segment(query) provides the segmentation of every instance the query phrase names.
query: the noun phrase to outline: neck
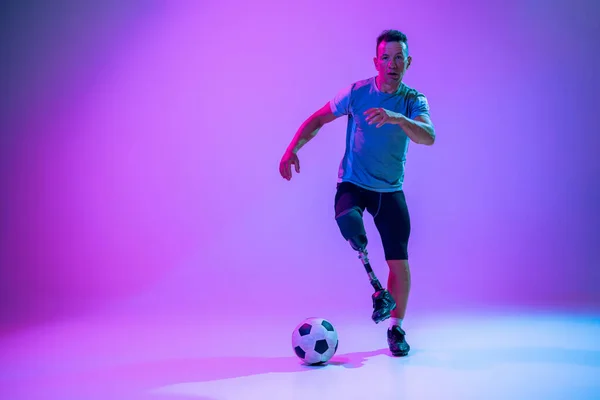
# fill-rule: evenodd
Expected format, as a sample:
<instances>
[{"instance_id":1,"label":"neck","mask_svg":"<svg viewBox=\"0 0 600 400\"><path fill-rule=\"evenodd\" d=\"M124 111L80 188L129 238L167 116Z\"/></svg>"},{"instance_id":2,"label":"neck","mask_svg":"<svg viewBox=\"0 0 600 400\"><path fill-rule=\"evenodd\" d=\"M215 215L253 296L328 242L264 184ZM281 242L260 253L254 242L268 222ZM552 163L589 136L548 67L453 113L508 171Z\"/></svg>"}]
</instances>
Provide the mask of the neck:
<instances>
[{"instance_id":1,"label":"neck","mask_svg":"<svg viewBox=\"0 0 600 400\"><path fill-rule=\"evenodd\" d=\"M376 83L379 90L385 93L393 93L397 92L401 82L391 84L391 83L382 82L379 76L377 76L376 79Z\"/></svg>"}]
</instances>

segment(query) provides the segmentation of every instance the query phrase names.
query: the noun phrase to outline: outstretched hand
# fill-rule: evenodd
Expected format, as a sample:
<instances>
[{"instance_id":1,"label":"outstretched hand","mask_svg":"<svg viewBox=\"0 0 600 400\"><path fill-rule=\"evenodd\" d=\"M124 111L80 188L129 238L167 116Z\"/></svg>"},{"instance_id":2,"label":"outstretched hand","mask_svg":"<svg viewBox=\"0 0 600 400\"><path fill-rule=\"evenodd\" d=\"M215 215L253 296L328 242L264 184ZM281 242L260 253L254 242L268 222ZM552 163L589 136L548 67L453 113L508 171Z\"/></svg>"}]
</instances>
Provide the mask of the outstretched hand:
<instances>
[{"instance_id":1,"label":"outstretched hand","mask_svg":"<svg viewBox=\"0 0 600 400\"><path fill-rule=\"evenodd\" d=\"M296 154L290 151L286 151L281 159L279 169L281 176L289 181L292 177L291 165L294 165L296 173L300 173L300 165L299 160Z\"/></svg>"},{"instance_id":2,"label":"outstretched hand","mask_svg":"<svg viewBox=\"0 0 600 400\"><path fill-rule=\"evenodd\" d=\"M377 123L376 127L378 128L388 123L395 123L397 118L398 118L399 114L389 110L382 108L371 108L364 112L366 116L366 122L370 125Z\"/></svg>"}]
</instances>

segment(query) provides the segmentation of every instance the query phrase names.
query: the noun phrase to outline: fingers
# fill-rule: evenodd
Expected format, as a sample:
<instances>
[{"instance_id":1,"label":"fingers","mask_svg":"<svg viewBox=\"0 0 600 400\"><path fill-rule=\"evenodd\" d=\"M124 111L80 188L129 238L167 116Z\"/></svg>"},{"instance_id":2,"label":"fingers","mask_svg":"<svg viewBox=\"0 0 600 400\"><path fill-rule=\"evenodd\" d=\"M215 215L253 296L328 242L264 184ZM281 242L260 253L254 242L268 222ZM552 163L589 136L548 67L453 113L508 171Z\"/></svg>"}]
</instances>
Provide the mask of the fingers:
<instances>
[{"instance_id":1,"label":"fingers","mask_svg":"<svg viewBox=\"0 0 600 400\"><path fill-rule=\"evenodd\" d=\"M291 166L293 164L295 168L296 173L300 173L300 165L299 160L296 156L296 158L283 160L280 163L279 171L280 171L281 176L285 179L289 181L292 177L292 173Z\"/></svg>"},{"instance_id":2,"label":"fingers","mask_svg":"<svg viewBox=\"0 0 600 400\"><path fill-rule=\"evenodd\" d=\"M281 175L284 179L289 180L291 179L291 172L289 159L282 159L280 163L279 170Z\"/></svg>"},{"instance_id":3,"label":"fingers","mask_svg":"<svg viewBox=\"0 0 600 400\"><path fill-rule=\"evenodd\" d=\"M280 174L284 179L289 180L290 180L291 174L289 169L289 165L287 162L283 161L282 161L279 168Z\"/></svg>"},{"instance_id":4,"label":"fingers","mask_svg":"<svg viewBox=\"0 0 600 400\"><path fill-rule=\"evenodd\" d=\"M379 115L377 115L371 118L366 120L369 125L372 125L373 123L377 123L383 120L383 117Z\"/></svg>"},{"instance_id":5,"label":"fingers","mask_svg":"<svg viewBox=\"0 0 600 400\"><path fill-rule=\"evenodd\" d=\"M366 121L369 122L375 118L380 116L380 110L377 108L372 108L365 111L364 114L366 117Z\"/></svg>"},{"instance_id":6,"label":"fingers","mask_svg":"<svg viewBox=\"0 0 600 400\"><path fill-rule=\"evenodd\" d=\"M366 115L366 121L370 126L374 123L380 123L376 126L378 127L382 126L385 122L387 115L381 108L371 108L364 112L364 115Z\"/></svg>"},{"instance_id":7,"label":"fingers","mask_svg":"<svg viewBox=\"0 0 600 400\"><path fill-rule=\"evenodd\" d=\"M387 120L387 114L375 114L371 116L367 118L366 117L366 122L370 125L375 124L373 123L378 123L377 127L379 127L383 125Z\"/></svg>"}]
</instances>

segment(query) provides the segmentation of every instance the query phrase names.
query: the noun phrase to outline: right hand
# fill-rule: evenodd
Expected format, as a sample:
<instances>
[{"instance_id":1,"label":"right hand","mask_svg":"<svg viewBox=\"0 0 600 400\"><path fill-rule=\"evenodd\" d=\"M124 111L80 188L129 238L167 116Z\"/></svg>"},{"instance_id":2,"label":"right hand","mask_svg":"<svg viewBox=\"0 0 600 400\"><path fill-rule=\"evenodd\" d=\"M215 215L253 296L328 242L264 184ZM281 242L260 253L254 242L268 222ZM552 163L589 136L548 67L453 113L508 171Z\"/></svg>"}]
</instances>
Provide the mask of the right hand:
<instances>
[{"instance_id":1,"label":"right hand","mask_svg":"<svg viewBox=\"0 0 600 400\"><path fill-rule=\"evenodd\" d=\"M299 160L296 154L288 150L284 154L280 162L279 170L282 177L289 181L292 177L291 165L294 165L296 173L300 173L300 165Z\"/></svg>"}]
</instances>

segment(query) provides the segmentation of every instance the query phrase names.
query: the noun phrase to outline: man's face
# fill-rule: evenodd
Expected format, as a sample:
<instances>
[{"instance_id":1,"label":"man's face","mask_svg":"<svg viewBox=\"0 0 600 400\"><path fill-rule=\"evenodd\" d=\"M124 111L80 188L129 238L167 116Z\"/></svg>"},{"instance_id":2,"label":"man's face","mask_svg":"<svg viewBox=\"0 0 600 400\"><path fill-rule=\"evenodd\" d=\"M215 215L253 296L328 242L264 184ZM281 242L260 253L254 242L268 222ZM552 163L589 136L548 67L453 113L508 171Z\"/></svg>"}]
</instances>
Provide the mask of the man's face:
<instances>
[{"instance_id":1,"label":"man's face","mask_svg":"<svg viewBox=\"0 0 600 400\"><path fill-rule=\"evenodd\" d=\"M401 82L404 74L410 65L412 60L410 56L407 55L407 49L405 44L401 42L388 42L382 41L377 48L377 55L374 59L375 66L378 72L381 81L390 84L397 84Z\"/></svg>"}]
</instances>

